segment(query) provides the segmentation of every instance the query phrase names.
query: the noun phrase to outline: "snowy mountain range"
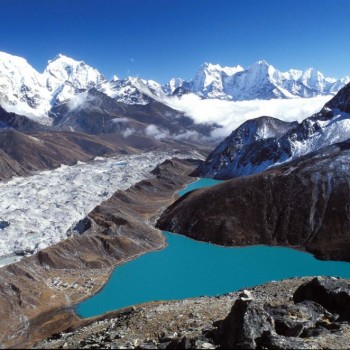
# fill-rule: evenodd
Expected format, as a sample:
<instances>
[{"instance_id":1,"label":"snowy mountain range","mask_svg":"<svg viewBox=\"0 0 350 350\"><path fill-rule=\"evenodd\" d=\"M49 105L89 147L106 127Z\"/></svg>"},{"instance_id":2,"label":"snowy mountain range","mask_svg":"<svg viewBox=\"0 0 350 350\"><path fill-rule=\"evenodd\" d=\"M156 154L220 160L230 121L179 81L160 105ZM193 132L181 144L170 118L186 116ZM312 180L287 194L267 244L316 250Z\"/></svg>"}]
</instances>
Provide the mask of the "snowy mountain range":
<instances>
[{"instance_id":1,"label":"snowy mountain range","mask_svg":"<svg viewBox=\"0 0 350 350\"><path fill-rule=\"evenodd\" d=\"M350 139L350 83L343 88L317 113L299 123L295 122L285 122L269 117L264 117L248 120L235 130L223 141L215 149L201 166L195 171L194 176L211 177L219 179L227 179L259 173L273 166L287 162L316 151L324 147Z\"/></svg>"},{"instance_id":2,"label":"snowy mountain range","mask_svg":"<svg viewBox=\"0 0 350 350\"><path fill-rule=\"evenodd\" d=\"M286 72L282 72L276 69L265 61L259 61L246 68L240 66L232 67L224 67L207 63L203 64L198 71L192 81L182 83L181 87L187 90L207 98L217 98L227 100L235 100L237 101L259 99L287 98L304 97L304 98L313 97L319 95L325 95L334 94L350 81L350 77L345 77L341 79L337 79L325 77L322 73L311 68L304 71L292 69Z\"/></svg>"},{"instance_id":3,"label":"snowy mountain range","mask_svg":"<svg viewBox=\"0 0 350 350\"><path fill-rule=\"evenodd\" d=\"M242 100L284 98L307 97L334 94L350 81L349 76L341 79L326 78L323 74L311 68L305 71L293 70L283 73L279 71L264 61L260 61L245 69L240 66L228 67L206 63L200 67L194 78L190 82L177 78L173 79L163 86L154 81L131 77L119 79L116 75L108 82L99 71L82 61L78 61L60 54L50 61L42 74L38 72L23 58L0 52L0 104L6 111L26 116L37 121L42 124L52 124L52 118L49 117L51 109L69 101L73 107L85 100L81 94L92 88L94 88L119 102L131 105L146 105L152 101L164 102L165 97L172 95L179 95L190 92L205 98L211 98L227 100Z\"/></svg>"}]
</instances>

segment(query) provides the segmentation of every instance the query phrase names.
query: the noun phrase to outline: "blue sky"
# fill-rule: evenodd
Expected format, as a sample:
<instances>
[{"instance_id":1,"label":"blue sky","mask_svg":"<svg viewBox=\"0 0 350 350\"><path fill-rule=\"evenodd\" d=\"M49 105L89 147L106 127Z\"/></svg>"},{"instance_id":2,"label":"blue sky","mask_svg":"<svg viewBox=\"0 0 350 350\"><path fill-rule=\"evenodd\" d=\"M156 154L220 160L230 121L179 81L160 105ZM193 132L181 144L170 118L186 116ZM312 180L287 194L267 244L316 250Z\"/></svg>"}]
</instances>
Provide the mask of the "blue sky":
<instances>
[{"instance_id":1,"label":"blue sky","mask_svg":"<svg viewBox=\"0 0 350 350\"><path fill-rule=\"evenodd\" d=\"M202 62L217 63L230 66L237 65L247 66L262 58L282 71L292 68L305 69L313 66L329 76L340 77L350 74L350 31L348 21L350 10L350 0L140 0L0 0L1 19L0 24L0 50L26 58L30 64L40 71L44 69L48 60L61 53L94 66L108 79L115 73L121 78L129 75L156 80L163 83L173 77L191 79Z\"/></svg>"}]
</instances>

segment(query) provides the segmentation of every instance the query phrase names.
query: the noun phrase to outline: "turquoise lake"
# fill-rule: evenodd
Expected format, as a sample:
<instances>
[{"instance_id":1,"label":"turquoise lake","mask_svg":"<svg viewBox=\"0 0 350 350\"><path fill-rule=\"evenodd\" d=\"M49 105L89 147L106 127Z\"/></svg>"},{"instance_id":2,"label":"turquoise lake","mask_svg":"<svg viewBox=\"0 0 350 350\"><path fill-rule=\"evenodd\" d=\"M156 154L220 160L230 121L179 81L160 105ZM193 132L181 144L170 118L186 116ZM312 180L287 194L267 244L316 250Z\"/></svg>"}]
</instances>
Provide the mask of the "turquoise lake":
<instances>
[{"instance_id":1,"label":"turquoise lake","mask_svg":"<svg viewBox=\"0 0 350 350\"><path fill-rule=\"evenodd\" d=\"M350 263L340 262L321 261L316 259L310 254L287 248L278 247L256 246L237 248L216 246L211 244L195 241L180 235L164 232L168 245L164 250L148 253L115 269L109 281L99 293L78 305L76 311L82 317L90 317L120 308L149 301L179 299L201 296L205 295L212 296L226 293L274 280L298 276L328 275L350 278ZM221 181L207 179L200 179L178 193L181 195L194 189L213 185Z\"/></svg>"}]
</instances>

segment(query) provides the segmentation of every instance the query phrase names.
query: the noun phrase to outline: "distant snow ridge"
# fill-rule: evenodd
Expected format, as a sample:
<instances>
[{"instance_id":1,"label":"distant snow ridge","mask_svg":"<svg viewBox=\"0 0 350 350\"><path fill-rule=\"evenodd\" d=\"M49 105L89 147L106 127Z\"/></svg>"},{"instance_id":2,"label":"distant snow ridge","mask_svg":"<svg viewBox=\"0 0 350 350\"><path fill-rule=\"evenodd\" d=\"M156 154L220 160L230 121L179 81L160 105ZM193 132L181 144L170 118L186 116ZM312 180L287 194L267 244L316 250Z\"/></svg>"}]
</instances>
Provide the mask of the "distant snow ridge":
<instances>
[{"instance_id":1,"label":"distant snow ridge","mask_svg":"<svg viewBox=\"0 0 350 350\"><path fill-rule=\"evenodd\" d=\"M166 95L162 88L160 84L152 80L145 80L138 78L133 77L129 77L126 79L119 79L115 77L109 82L105 81L98 89L103 92L110 97L115 99L119 102L121 102L132 105L133 104L146 105L152 100L159 100Z\"/></svg>"},{"instance_id":2,"label":"distant snow ridge","mask_svg":"<svg viewBox=\"0 0 350 350\"><path fill-rule=\"evenodd\" d=\"M153 177L150 172L158 164L174 156L181 158L201 157L195 153L178 153L172 152L150 152L139 155L125 156L105 159L101 157L90 163L79 162L74 166L67 166L63 165L59 168L52 170L44 171L29 177L17 177L5 183L0 183L0 189L3 199L0 203L0 266L12 260L2 258L6 255L17 254L30 254L67 238L67 231L80 220L84 218L93 208L108 198L118 189L124 190L143 179Z\"/></svg>"},{"instance_id":3,"label":"distant snow ridge","mask_svg":"<svg viewBox=\"0 0 350 350\"><path fill-rule=\"evenodd\" d=\"M320 72L310 68L304 71L292 69L286 72L281 72L263 60L257 62L246 68L240 66L228 67L206 63L201 66L193 79L190 82L182 81L182 87L206 98L213 98L238 101L259 99L290 98L301 97L305 98L323 95L335 94L350 81L350 77L345 77L341 79L327 78Z\"/></svg>"},{"instance_id":4,"label":"distant snow ridge","mask_svg":"<svg viewBox=\"0 0 350 350\"><path fill-rule=\"evenodd\" d=\"M24 59L0 51L0 104L5 110L29 117L38 121L43 124L52 124L52 119L48 117L51 108L69 101L81 93L93 87L120 102L131 104L145 105L154 100L163 102L165 97L173 94L178 95L191 92L205 98L239 101L244 100L307 97L335 94L350 81L349 76L339 79L327 78L321 73L312 68L305 71L297 70L290 70L284 73L279 71L265 61L259 61L246 68L240 66L230 67L222 67L217 64L204 63L191 81L185 81L179 78L172 79L166 84L162 86L153 80L146 80L135 77L120 79L116 76L109 81L105 80L98 70L81 61L77 61L61 54L49 62L43 73L39 73Z\"/></svg>"}]
</instances>

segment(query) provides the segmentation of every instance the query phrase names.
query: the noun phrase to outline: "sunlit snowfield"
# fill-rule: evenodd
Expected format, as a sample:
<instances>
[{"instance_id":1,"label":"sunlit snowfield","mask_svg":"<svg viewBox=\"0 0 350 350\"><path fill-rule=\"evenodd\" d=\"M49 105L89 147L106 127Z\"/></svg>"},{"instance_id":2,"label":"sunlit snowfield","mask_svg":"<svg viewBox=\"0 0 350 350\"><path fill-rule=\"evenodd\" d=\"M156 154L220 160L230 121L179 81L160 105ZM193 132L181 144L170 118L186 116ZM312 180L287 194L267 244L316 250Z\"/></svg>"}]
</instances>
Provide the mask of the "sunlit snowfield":
<instances>
[{"instance_id":1,"label":"sunlit snowfield","mask_svg":"<svg viewBox=\"0 0 350 350\"><path fill-rule=\"evenodd\" d=\"M19 259L18 257L3 257L15 252L28 251L37 251L55 243L67 237L67 231L90 212L93 208L108 198L118 189L126 189L142 179L152 177L151 170L159 163L174 156L174 152L150 152L138 155L124 156L106 159L97 159L89 163L78 162L75 166L62 166L58 169L45 171L29 177L17 177L5 183L0 183L1 198L0 203L0 266ZM189 154L176 154L177 157L189 157Z\"/></svg>"}]
</instances>

